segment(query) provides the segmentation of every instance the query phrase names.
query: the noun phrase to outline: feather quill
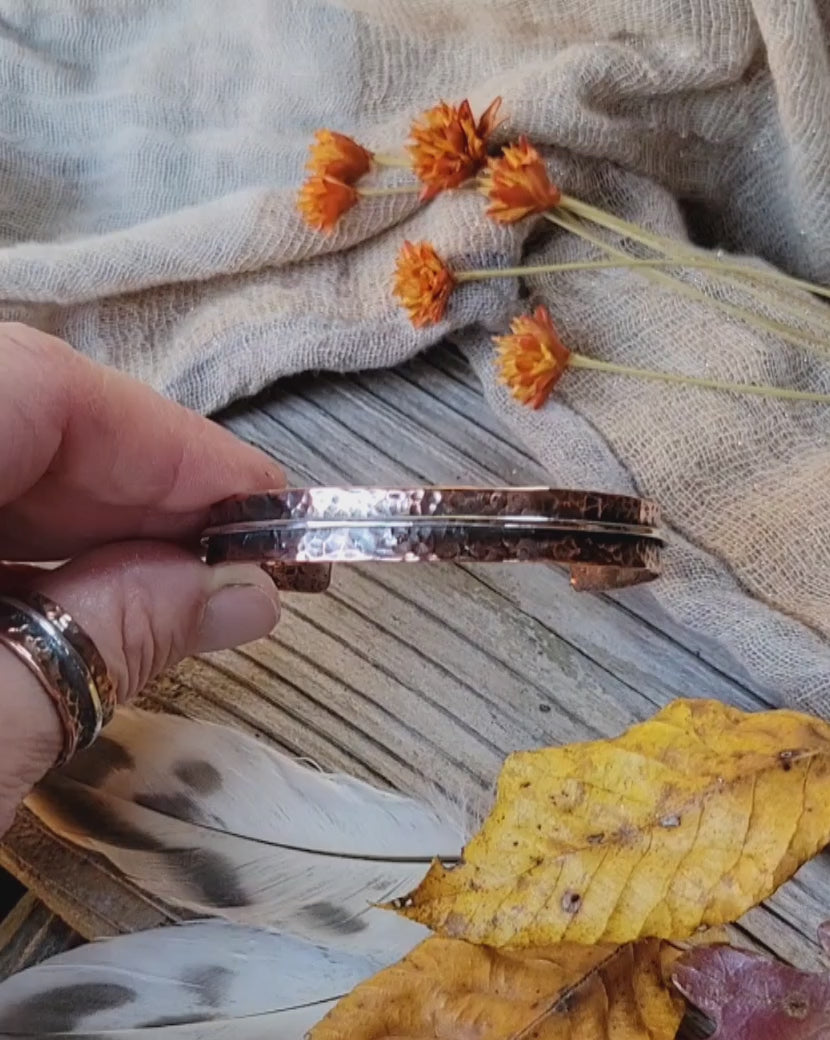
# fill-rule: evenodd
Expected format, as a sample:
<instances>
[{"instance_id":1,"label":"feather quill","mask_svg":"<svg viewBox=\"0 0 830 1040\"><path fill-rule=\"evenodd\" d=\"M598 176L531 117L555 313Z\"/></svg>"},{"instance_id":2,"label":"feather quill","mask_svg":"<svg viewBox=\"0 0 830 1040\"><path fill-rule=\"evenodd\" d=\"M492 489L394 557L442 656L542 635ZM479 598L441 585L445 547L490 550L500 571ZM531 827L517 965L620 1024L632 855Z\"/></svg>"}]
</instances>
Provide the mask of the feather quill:
<instances>
[{"instance_id":1,"label":"feather quill","mask_svg":"<svg viewBox=\"0 0 830 1040\"><path fill-rule=\"evenodd\" d=\"M0 982L0 1037L43 1038L66 1036L100 1040L298 1040L333 1007L336 1000L384 965L368 957L323 949L285 935L215 920L182 924L95 942L59 955Z\"/></svg>"},{"instance_id":2,"label":"feather quill","mask_svg":"<svg viewBox=\"0 0 830 1040\"><path fill-rule=\"evenodd\" d=\"M410 891L422 879L432 858L456 861L467 837L460 813L440 812L411 798L378 789L354 778L325 774L296 761L229 727L136 709L121 709L99 742L58 773L52 774L27 798L27 806L61 838L101 854L137 886L170 905L204 917L217 916L236 923L270 927L313 944L391 963L428 934L423 927L372 906Z\"/></svg>"}]
</instances>

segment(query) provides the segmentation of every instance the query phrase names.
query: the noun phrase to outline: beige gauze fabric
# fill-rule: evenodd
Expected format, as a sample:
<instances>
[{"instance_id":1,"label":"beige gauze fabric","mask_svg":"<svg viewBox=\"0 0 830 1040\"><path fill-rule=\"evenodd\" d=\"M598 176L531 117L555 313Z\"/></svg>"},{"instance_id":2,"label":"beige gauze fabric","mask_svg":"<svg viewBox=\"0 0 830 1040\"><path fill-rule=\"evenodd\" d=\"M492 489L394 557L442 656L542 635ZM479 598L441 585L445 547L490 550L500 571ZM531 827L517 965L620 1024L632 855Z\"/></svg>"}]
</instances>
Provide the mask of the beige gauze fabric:
<instances>
[{"instance_id":1,"label":"beige gauze fabric","mask_svg":"<svg viewBox=\"0 0 830 1040\"><path fill-rule=\"evenodd\" d=\"M316 127L336 128L383 152L401 148L412 117L439 100L469 99L476 114L500 94L506 118L496 143L526 132L542 148L564 190L680 239L696 228L726 250L763 259L795 275L830 284L830 1L819 0L202 0L5 0L0 17L0 317L36 324L206 414L294 372L390 367L448 335L460 344L481 379L488 402L546 466L552 482L656 497L674 537L664 575L651 589L680 623L721 642L780 701L830 716L830 408L815 404L777 402L580 372L569 373L548 404L536 413L512 402L494 381L491 335L533 302L547 303L567 344L585 353L626 364L830 392L830 363L667 290L629 269L467 284L455 294L442 325L416 332L390 294L390 278L402 239L427 239L458 269L597 257L590 246L536 218L504 230L483 218L483 200L474 193L446 193L423 207L413 195L362 200L330 238L306 228L294 209L308 146ZM398 184L410 174L393 169L373 177L378 184Z\"/></svg>"}]
</instances>

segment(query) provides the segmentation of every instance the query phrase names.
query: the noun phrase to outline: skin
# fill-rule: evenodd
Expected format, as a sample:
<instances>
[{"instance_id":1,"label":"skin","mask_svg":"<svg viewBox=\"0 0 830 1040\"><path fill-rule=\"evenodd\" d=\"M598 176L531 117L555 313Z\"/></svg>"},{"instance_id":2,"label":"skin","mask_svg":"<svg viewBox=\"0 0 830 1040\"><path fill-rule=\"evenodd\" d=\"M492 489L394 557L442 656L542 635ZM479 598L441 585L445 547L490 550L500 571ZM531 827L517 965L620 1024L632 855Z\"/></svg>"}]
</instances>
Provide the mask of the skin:
<instances>
[{"instance_id":1,"label":"skin","mask_svg":"<svg viewBox=\"0 0 830 1040\"><path fill-rule=\"evenodd\" d=\"M284 473L273 461L212 422L165 399L138 382L84 358L64 342L19 324L0 324L0 593L24 586L40 590L67 610L94 640L116 684L119 702L129 701L153 678L187 655L239 645L265 635L278 623L279 603L273 583L256 565L232 564L208 568L194 552L211 504L230 495L284 486ZM0 835L9 829L19 803L55 762L63 742L54 704L31 671L4 646L0 647Z\"/></svg>"}]
</instances>

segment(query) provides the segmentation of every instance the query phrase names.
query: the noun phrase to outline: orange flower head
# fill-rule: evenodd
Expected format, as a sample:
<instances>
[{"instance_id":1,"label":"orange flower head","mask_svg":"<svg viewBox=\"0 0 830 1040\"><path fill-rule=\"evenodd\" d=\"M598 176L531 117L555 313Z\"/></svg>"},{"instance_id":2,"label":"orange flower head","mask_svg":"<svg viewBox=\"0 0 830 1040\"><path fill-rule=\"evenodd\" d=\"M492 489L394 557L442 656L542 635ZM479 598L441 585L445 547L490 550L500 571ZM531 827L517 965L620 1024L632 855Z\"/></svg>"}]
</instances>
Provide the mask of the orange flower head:
<instances>
[{"instance_id":1,"label":"orange flower head","mask_svg":"<svg viewBox=\"0 0 830 1040\"><path fill-rule=\"evenodd\" d=\"M494 338L498 353L497 364L500 374L500 382L509 388L513 397L537 410L547 400L554 386L567 368L571 353L560 340L546 307L539 305L532 315L525 315L515 318L511 324L511 334Z\"/></svg>"},{"instance_id":2,"label":"orange flower head","mask_svg":"<svg viewBox=\"0 0 830 1040\"><path fill-rule=\"evenodd\" d=\"M491 202L486 214L501 223L514 223L533 213L542 213L560 204L561 192L550 180L544 162L536 149L522 136L517 144L506 146L501 156L489 159L487 168L481 177L480 190Z\"/></svg>"},{"instance_id":3,"label":"orange flower head","mask_svg":"<svg viewBox=\"0 0 830 1040\"><path fill-rule=\"evenodd\" d=\"M373 154L350 137L327 129L321 129L315 132L315 139L310 148L310 157L305 169L313 175L332 177L349 184L353 183L368 172L372 165Z\"/></svg>"},{"instance_id":4,"label":"orange flower head","mask_svg":"<svg viewBox=\"0 0 830 1040\"><path fill-rule=\"evenodd\" d=\"M495 98L476 124L469 102L465 99L458 107L442 102L427 111L412 125L410 136L412 143L407 147L415 173L425 186L421 196L424 202L444 190L457 187L476 173L486 161L487 139L497 124L496 117L501 104L501 98Z\"/></svg>"},{"instance_id":5,"label":"orange flower head","mask_svg":"<svg viewBox=\"0 0 830 1040\"><path fill-rule=\"evenodd\" d=\"M315 175L307 179L300 191L297 204L299 211L308 224L317 230L327 233L332 232L341 216L356 204L359 198L359 192L350 185L333 177L325 175Z\"/></svg>"},{"instance_id":6,"label":"orange flower head","mask_svg":"<svg viewBox=\"0 0 830 1040\"><path fill-rule=\"evenodd\" d=\"M450 296L456 283L452 272L428 242L412 243L405 240L397 259L394 293L409 313L410 320L416 328L437 323L442 319Z\"/></svg>"}]
</instances>

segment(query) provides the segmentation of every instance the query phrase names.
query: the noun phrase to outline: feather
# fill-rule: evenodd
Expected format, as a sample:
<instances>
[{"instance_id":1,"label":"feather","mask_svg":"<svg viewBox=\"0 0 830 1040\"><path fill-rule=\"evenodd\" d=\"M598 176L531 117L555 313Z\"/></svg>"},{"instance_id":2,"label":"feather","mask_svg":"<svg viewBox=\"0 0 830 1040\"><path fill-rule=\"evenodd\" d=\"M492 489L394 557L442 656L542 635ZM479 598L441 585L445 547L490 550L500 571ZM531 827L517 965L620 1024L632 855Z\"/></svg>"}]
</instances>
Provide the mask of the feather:
<instances>
[{"instance_id":1,"label":"feather","mask_svg":"<svg viewBox=\"0 0 830 1040\"><path fill-rule=\"evenodd\" d=\"M406 893L419 883L433 858L456 861L466 840L463 825L417 801L350 778L324 774L294 760L229 727L173 716L122 708L99 742L58 773L50 774L27 799L27 805L51 830L70 842L102 854L133 883L169 905L203 916L217 916L239 923L271 927L314 944L392 961L408 951L428 933L423 927L372 906Z\"/></svg>"},{"instance_id":2,"label":"feather","mask_svg":"<svg viewBox=\"0 0 830 1040\"><path fill-rule=\"evenodd\" d=\"M0 982L0 1037L40 1037L67 1036L123 1040L298 1040L333 1007L337 999L380 968L378 961L356 955L325 950L289 936L214 920L176 925L95 942L61 954Z\"/></svg>"}]
</instances>

